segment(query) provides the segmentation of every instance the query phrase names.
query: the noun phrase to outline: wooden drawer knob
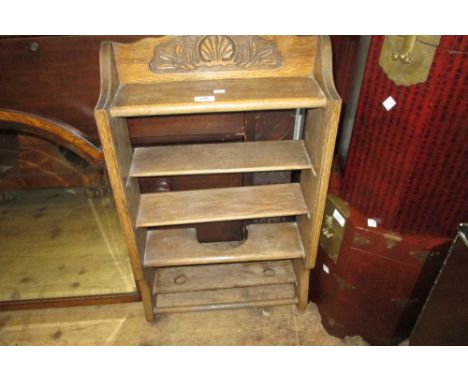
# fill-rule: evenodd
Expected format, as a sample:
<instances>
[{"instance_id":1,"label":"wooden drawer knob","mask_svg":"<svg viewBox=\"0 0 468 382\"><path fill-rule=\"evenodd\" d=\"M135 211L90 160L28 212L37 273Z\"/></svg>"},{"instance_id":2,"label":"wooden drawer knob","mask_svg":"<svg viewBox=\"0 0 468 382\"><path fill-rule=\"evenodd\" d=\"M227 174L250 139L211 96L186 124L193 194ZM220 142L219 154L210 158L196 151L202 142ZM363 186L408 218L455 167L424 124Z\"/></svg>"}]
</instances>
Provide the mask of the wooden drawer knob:
<instances>
[{"instance_id":1,"label":"wooden drawer knob","mask_svg":"<svg viewBox=\"0 0 468 382\"><path fill-rule=\"evenodd\" d=\"M274 276L276 272L275 271L274 269L270 268L265 268L263 271L264 276L269 277L270 277Z\"/></svg>"},{"instance_id":2,"label":"wooden drawer knob","mask_svg":"<svg viewBox=\"0 0 468 382\"><path fill-rule=\"evenodd\" d=\"M174 281L175 284L179 285L184 284L187 280L187 279L186 275L182 274L175 276Z\"/></svg>"},{"instance_id":3,"label":"wooden drawer knob","mask_svg":"<svg viewBox=\"0 0 468 382\"><path fill-rule=\"evenodd\" d=\"M173 190L173 186L171 182L169 180L165 179L162 179L158 181L156 185L156 192L169 192Z\"/></svg>"},{"instance_id":4,"label":"wooden drawer knob","mask_svg":"<svg viewBox=\"0 0 468 382\"><path fill-rule=\"evenodd\" d=\"M30 41L28 44L29 49L31 52L35 52L39 51L40 47L39 43L35 41Z\"/></svg>"}]
</instances>

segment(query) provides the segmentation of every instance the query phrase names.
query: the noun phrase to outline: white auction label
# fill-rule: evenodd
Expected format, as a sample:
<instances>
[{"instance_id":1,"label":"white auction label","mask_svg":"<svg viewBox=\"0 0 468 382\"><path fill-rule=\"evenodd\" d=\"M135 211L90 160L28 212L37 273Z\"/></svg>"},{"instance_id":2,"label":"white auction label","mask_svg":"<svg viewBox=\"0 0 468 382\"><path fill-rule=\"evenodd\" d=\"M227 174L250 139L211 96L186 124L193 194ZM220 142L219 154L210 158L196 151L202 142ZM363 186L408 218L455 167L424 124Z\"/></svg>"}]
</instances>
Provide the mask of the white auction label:
<instances>
[{"instance_id":1,"label":"white auction label","mask_svg":"<svg viewBox=\"0 0 468 382\"><path fill-rule=\"evenodd\" d=\"M215 96L196 96L195 98L194 96L194 101L197 102L211 102L215 101Z\"/></svg>"},{"instance_id":2,"label":"white auction label","mask_svg":"<svg viewBox=\"0 0 468 382\"><path fill-rule=\"evenodd\" d=\"M367 219L367 223L368 227L371 227L376 228L377 226L377 221L374 219L369 219L371 218Z\"/></svg>"},{"instance_id":3,"label":"white auction label","mask_svg":"<svg viewBox=\"0 0 468 382\"><path fill-rule=\"evenodd\" d=\"M393 97L390 96L382 103L386 110L388 111L392 109L396 104L396 102Z\"/></svg>"},{"instance_id":4,"label":"white auction label","mask_svg":"<svg viewBox=\"0 0 468 382\"><path fill-rule=\"evenodd\" d=\"M333 213L333 216L336 221L343 227L345 224L345 219L337 209L335 209Z\"/></svg>"}]
</instances>

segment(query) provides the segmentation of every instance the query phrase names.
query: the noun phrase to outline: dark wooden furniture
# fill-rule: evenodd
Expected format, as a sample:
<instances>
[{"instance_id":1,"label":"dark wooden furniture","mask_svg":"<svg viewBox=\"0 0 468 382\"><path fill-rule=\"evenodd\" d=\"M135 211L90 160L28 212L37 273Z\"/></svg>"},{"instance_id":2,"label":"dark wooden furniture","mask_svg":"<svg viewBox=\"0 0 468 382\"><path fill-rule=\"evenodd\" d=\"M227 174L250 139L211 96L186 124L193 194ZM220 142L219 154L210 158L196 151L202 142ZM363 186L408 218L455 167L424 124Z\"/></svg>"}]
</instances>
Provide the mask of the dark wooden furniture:
<instances>
[{"instance_id":1,"label":"dark wooden furniture","mask_svg":"<svg viewBox=\"0 0 468 382\"><path fill-rule=\"evenodd\" d=\"M311 274L311 300L317 304L322 319L322 323L328 333L340 337L359 335L373 345L396 345L408 338L425 300L441 266L446 252L446 237L434 237L426 235L402 235L378 225L374 227L368 224L368 218L343 200L334 195L328 195L316 266Z\"/></svg>"},{"instance_id":2,"label":"dark wooden furniture","mask_svg":"<svg viewBox=\"0 0 468 382\"><path fill-rule=\"evenodd\" d=\"M16 151L16 161L0 176L0 193L21 189L86 186L94 193L102 191L103 184L102 157L92 114L93 106L98 95L98 51L102 36L77 37L55 36L29 36L27 37L0 37L0 62L2 69L0 76L0 134L13 134L17 136L15 145L1 148L6 151ZM127 41L138 37L121 37Z\"/></svg>"},{"instance_id":3,"label":"dark wooden furniture","mask_svg":"<svg viewBox=\"0 0 468 382\"><path fill-rule=\"evenodd\" d=\"M468 267L468 224L464 223L459 226L457 234L450 247L444 263L439 273L435 283L427 299L410 337L410 345L437 346L468 346L468 283L467 279Z\"/></svg>"},{"instance_id":4,"label":"dark wooden furniture","mask_svg":"<svg viewBox=\"0 0 468 382\"><path fill-rule=\"evenodd\" d=\"M63 187L86 187L90 194L95 195L102 193L105 186L103 154L99 146L95 145L80 131L62 122L23 112L7 109L0 109L0 135L4 144L0 148L0 158L6 158L0 164L2 168L0 172L0 195L4 195L6 191L25 189Z\"/></svg>"}]
</instances>

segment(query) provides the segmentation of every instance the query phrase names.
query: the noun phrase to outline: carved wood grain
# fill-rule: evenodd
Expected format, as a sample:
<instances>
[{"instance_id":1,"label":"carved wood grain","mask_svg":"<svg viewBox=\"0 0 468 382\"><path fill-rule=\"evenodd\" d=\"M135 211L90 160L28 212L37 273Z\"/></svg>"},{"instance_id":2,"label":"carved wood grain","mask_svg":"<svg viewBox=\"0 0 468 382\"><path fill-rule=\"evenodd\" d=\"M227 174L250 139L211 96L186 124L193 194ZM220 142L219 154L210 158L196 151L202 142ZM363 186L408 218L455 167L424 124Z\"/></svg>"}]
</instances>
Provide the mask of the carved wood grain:
<instances>
[{"instance_id":1,"label":"carved wood grain","mask_svg":"<svg viewBox=\"0 0 468 382\"><path fill-rule=\"evenodd\" d=\"M264 78L271 77L307 77L312 74L315 62L314 58L319 40L317 36L259 36L270 44L276 44L277 50L282 57L281 66L274 67L257 64L247 70L241 65L228 70L216 70L220 67L203 65L207 69L199 70L188 70L176 72L172 70L159 72L151 71L149 64L153 59L156 49L174 40L174 35L156 38L147 38L135 43L130 44L114 43L119 79L121 83L151 83L193 80L192 81L202 80Z\"/></svg>"},{"instance_id":2,"label":"carved wood grain","mask_svg":"<svg viewBox=\"0 0 468 382\"><path fill-rule=\"evenodd\" d=\"M282 58L278 51L276 42L268 40L258 36L227 36L209 35L207 36L180 36L156 46L154 56L149 65L151 71L157 73L182 72L200 70L223 70L221 71L278 68L282 63Z\"/></svg>"}]
</instances>

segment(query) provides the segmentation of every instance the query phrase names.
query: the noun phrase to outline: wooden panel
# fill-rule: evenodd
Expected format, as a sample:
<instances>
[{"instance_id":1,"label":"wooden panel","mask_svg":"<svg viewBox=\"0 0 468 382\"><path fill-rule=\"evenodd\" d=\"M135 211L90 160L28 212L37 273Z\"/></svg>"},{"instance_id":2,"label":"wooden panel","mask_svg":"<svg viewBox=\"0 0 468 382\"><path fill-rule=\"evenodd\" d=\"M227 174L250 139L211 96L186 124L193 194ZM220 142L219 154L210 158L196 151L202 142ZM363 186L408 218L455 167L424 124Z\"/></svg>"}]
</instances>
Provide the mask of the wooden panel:
<instances>
[{"instance_id":1,"label":"wooden panel","mask_svg":"<svg viewBox=\"0 0 468 382\"><path fill-rule=\"evenodd\" d=\"M116 117L127 117L194 113L207 113L233 111L283 109L308 108L322 107L327 103L322 91L313 78L292 78L272 78L201 81L189 81L170 83L144 84L124 84L120 86L111 107L111 116ZM207 102L195 102L194 97L214 96L216 100ZM216 95L212 92L217 89L223 89L225 93Z\"/></svg>"},{"instance_id":2,"label":"wooden panel","mask_svg":"<svg viewBox=\"0 0 468 382\"><path fill-rule=\"evenodd\" d=\"M140 203L136 223L138 227L144 227L185 224L205 222L239 220L252 218L299 215L308 213L299 184L298 183L247 187L240 187L204 190L142 194L140 199Z\"/></svg>"},{"instance_id":3,"label":"wooden panel","mask_svg":"<svg viewBox=\"0 0 468 382\"><path fill-rule=\"evenodd\" d=\"M296 110L290 110L254 111L245 112L245 133L247 141L264 141L285 140L289 140L293 139Z\"/></svg>"},{"instance_id":4,"label":"wooden panel","mask_svg":"<svg viewBox=\"0 0 468 382\"><path fill-rule=\"evenodd\" d=\"M181 265L222 263L300 258L304 256L304 252L296 223L280 223L278 224L255 224L247 227L248 237L246 241L240 245L232 248L221 247L215 243L208 243L200 244L196 238L196 232L194 228L149 231L144 261L144 267L160 267Z\"/></svg>"},{"instance_id":5,"label":"wooden panel","mask_svg":"<svg viewBox=\"0 0 468 382\"><path fill-rule=\"evenodd\" d=\"M462 222L458 227L458 233L449 248L448 253L422 309L410 337L410 344L418 346L466 346L468 342L468 288L466 277L468 270L468 224ZM428 257L428 262L433 262L432 258Z\"/></svg>"},{"instance_id":6,"label":"wooden panel","mask_svg":"<svg viewBox=\"0 0 468 382\"><path fill-rule=\"evenodd\" d=\"M296 279L297 281L295 285L296 293L298 300L297 308L300 312L304 312L306 310L308 303L308 296L310 273L310 269L305 268L304 259L293 259L292 262L293 268L296 275Z\"/></svg>"},{"instance_id":7,"label":"wooden panel","mask_svg":"<svg viewBox=\"0 0 468 382\"><path fill-rule=\"evenodd\" d=\"M146 233L141 229L134 229L134 225L140 193L137 180L132 178L127 179L132 157L132 149L126 121L122 119L111 118L109 111L109 106L116 90L117 74L112 52L112 44L104 43L101 48L100 56L101 84L101 93L95 111L95 117L103 149L109 177L113 192L118 213L126 243L128 248L133 274L142 299L147 320L153 320L153 302L150 287L153 281L146 278L143 272L140 256L144 253ZM150 278L154 275L150 273Z\"/></svg>"},{"instance_id":8,"label":"wooden panel","mask_svg":"<svg viewBox=\"0 0 468 382\"><path fill-rule=\"evenodd\" d=\"M295 283L296 281L291 262L287 260L283 261L272 261L245 263L206 265L160 268L155 270L155 280L153 293L176 293L194 291L222 289L267 285Z\"/></svg>"},{"instance_id":9,"label":"wooden panel","mask_svg":"<svg viewBox=\"0 0 468 382\"><path fill-rule=\"evenodd\" d=\"M155 313L162 313L190 311L239 308L257 306L266 306L290 304L294 304L297 300L294 293L294 288L292 284L281 284L279 285L272 285L253 287L238 288L209 291L203 291L180 293L160 294L156 296L156 306Z\"/></svg>"},{"instance_id":10,"label":"wooden panel","mask_svg":"<svg viewBox=\"0 0 468 382\"><path fill-rule=\"evenodd\" d=\"M274 111L252 112L245 112L246 141L265 141L292 140L294 128L296 110L278 110ZM244 173L244 185L247 186L273 184L290 183L292 179L292 171L270 171L264 172ZM277 217L273 218L254 219L252 223L267 223L293 221L294 217ZM296 171L294 175L300 175Z\"/></svg>"},{"instance_id":11,"label":"wooden panel","mask_svg":"<svg viewBox=\"0 0 468 382\"><path fill-rule=\"evenodd\" d=\"M98 135L93 115L93 111L99 92L99 49L103 40L110 40L124 42L131 42L141 39L141 36L22 36L20 37L1 37L0 42L0 66L2 70L0 74L0 104L2 108L9 108L39 115L67 123L92 138L93 142L98 142Z\"/></svg>"},{"instance_id":12,"label":"wooden panel","mask_svg":"<svg viewBox=\"0 0 468 382\"><path fill-rule=\"evenodd\" d=\"M144 39L133 44L114 44L120 81L126 83L169 82L179 81L228 78L255 78L268 77L307 76L312 73L314 66L314 57L318 41L317 36L260 36L270 43L276 44L277 52L276 56L281 56L280 67L263 67L259 69L251 65L239 65L238 70L227 70L219 65L200 70L193 70L188 66L177 71L164 71L157 73L151 71L149 66L155 54L155 47L170 43L176 36L164 36L166 37ZM182 60L176 60L182 65L183 57ZM174 51L168 54L175 53L175 46Z\"/></svg>"},{"instance_id":13,"label":"wooden panel","mask_svg":"<svg viewBox=\"0 0 468 382\"><path fill-rule=\"evenodd\" d=\"M341 100L335 88L333 79L330 41L328 37L321 37L321 52L316 56L317 62L314 75L327 97L327 104L325 108L308 110L304 130L304 143L315 171L302 171L301 176L301 186L309 210L314 212L313 219L309 216L300 216L297 220L306 253L306 268L310 269L314 267L317 253L322 221L333 157L334 148L341 108Z\"/></svg>"},{"instance_id":14,"label":"wooden panel","mask_svg":"<svg viewBox=\"0 0 468 382\"><path fill-rule=\"evenodd\" d=\"M270 142L248 142L192 145L162 146L135 149L133 159L130 176L139 177L223 173L232 173L283 170L304 169L312 167L302 141L272 141Z\"/></svg>"},{"instance_id":15,"label":"wooden panel","mask_svg":"<svg viewBox=\"0 0 468 382\"><path fill-rule=\"evenodd\" d=\"M163 143L173 144L194 142L195 143L203 143L217 141L243 141L245 136L244 127L244 112L237 113L225 113L203 114L177 115L127 118L129 131L133 145L151 145Z\"/></svg>"},{"instance_id":16,"label":"wooden panel","mask_svg":"<svg viewBox=\"0 0 468 382\"><path fill-rule=\"evenodd\" d=\"M5 311L41 309L71 307L82 307L90 305L98 305L121 304L135 302L139 302L141 299L137 292L132 293L115 293L103 295L89 296L66 297L58 298L40 298L28 300L4 301L0 301L0 312Z\"/></svg>"},{"instance_id":17,"label":"wooden panel","mask_svg":"<svg viewBox=\"0 0 468 382\"><path fill-rule=\"evenodd\" d=\"M176 306L160 307L156 306L155 311L156 314L173 313L178 313L199 312L203 311L224 310L238 309L247 308L264 307L286 305L293 305L297 303L298 299L295 297L291 298L281 298L269 300L264 300L241 302L224 303L214 304L210 304L190 306ZM238 290L237 293L241 293Z\"/></svg>"}]
</instances>

